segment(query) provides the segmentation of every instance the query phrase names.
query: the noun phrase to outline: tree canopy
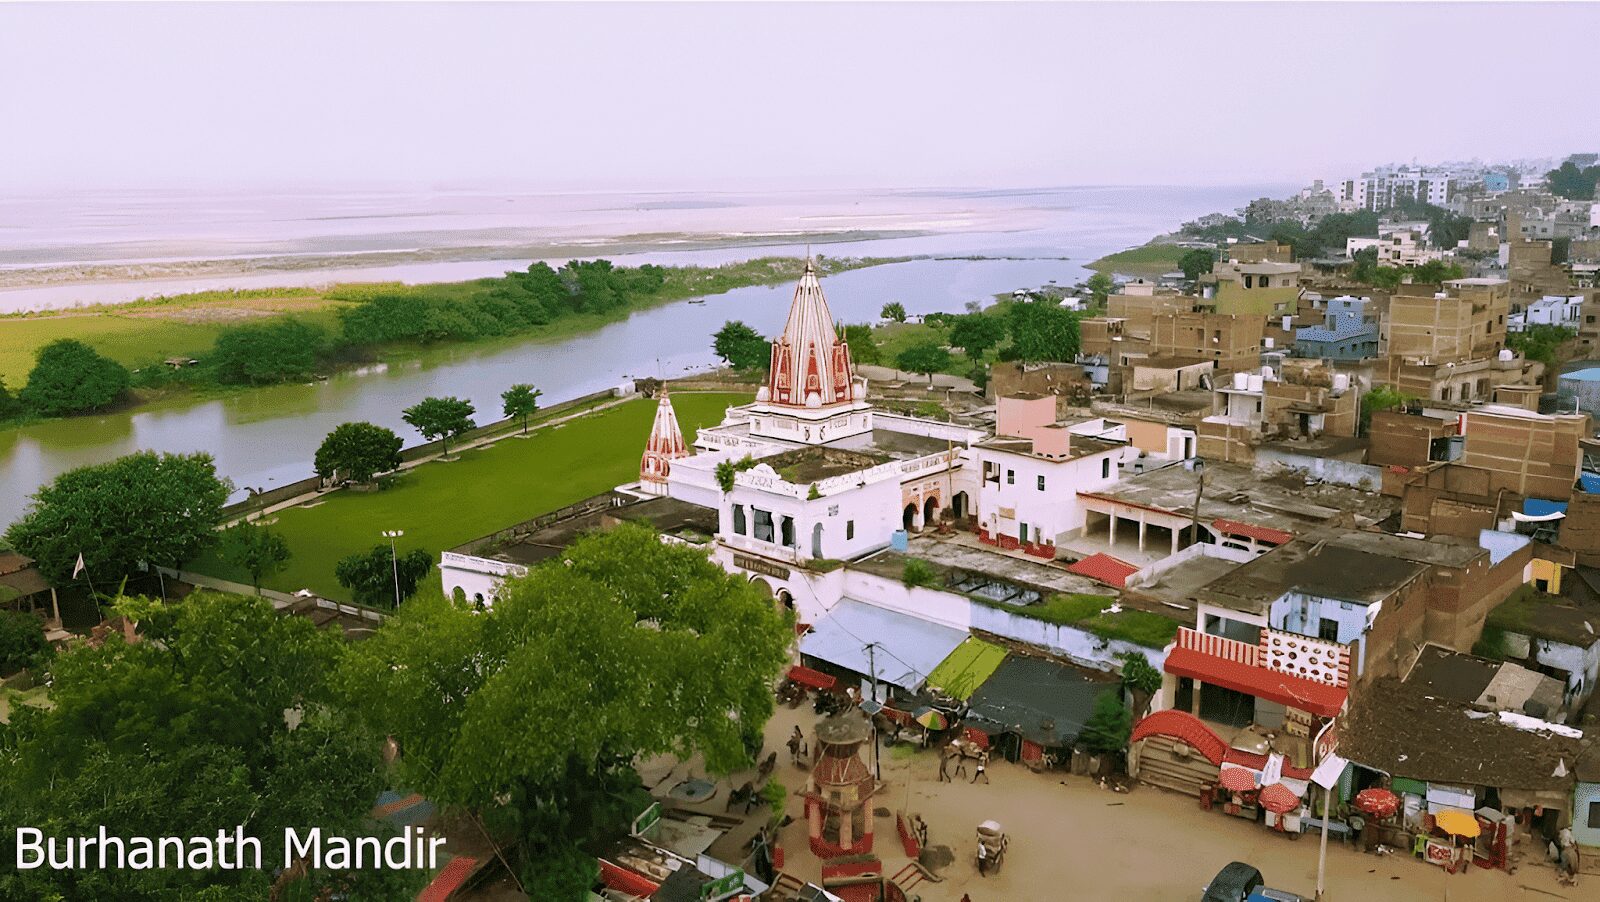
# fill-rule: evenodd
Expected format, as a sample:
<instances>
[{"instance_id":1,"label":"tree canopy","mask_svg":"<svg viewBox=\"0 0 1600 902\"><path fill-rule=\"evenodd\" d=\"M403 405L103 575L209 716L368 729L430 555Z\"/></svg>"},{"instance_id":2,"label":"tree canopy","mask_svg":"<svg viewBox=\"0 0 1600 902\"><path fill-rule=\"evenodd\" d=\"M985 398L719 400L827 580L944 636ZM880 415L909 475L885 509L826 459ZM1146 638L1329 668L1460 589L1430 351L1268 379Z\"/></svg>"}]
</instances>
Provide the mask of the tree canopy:
<instances>
[{"instance_id":1,"label":"tree canopy","mask_svg":"<svg viewBox=\"0 0 1600 902\"><path fill-rule=\"evenodd\" d=\"M262 577L281 571L291 557L291 552L285 539L278 533L265 526L259 526L247 521L240 521L221 531L218 552L225 562L248 573L252 585L259 595Z\"/></svg>"},{"instance_id":2,"label":"tree canopy","mask_svg":"<svg viewBox=\"0 0 1600 902\"><path fill-rule=\"evenodd\" d=\"M983 313L967 313L955 317L949 335L950 346L961 348L968 358L975 362L980 361L985 353L1000 343L1006 336L1006 322L1001 316Z\"/></svg>"},{"instance_id":3,"label":"tree canopy","mask_svg":"<svg viewBox=\"0 0 1600 902\"><path fill-rule=\"evenodd\" d=\"M527 434L528 420L538 407L538 399L543 393L529 384L514 384L502 393L503 413L509 419L520 419L523 434Z\"/></svg>"},{"instance_id":4,"label":"tree canopy","mask_svg":"<svg viewBox=\"0 0 1600 902\"><path fill-rule=\"evenodd\" d=\"M1178 263L1179 269L1183 271L1186 280L1192 282L1197 280L1203 274L1210 273L1217 259L1217 255L1215 251L1208 248L1194 248L1187 251L1179 257Z\"/></svg>"},{"instance_id":5,"label":"tree canopy","mask_svg":"<svg viewBox=\"0 0 1600 902\"><path fill-rule=\"evenodd\" d=\"M942 371L950 365L951 357L950 352L935 341L923 341L905 348L896 356L896 366L905 371L918 373L928 376L931 382L933 373Z\"/></svg>"},{"instance_id":6,"label":"tree canopy","mask_svg":"<svg viewBox=\"0 0 1600 902\"><path fill-rule=\"evenodd\" d=\"M1557 196L1575 200L1585 200L1596 199L1597 182L1600 182L1600 165L1581 168L1569 160L1546 174L1550 191Z\"/></svg>"},{"instance_id":7,"label":"tree canopy","mask_svg":"<svg viewBox=\"0 0 1600 902\"><path fill-rule=\"evenodd\" d=\"M102 356L85 343L72 339L59 339L44 346L38 353L35 365L18 397L32 411L49 417L101 409L120 399L129 387L130 375L122 365Z\"/></svg>"},{"instance_id":8,"label":"tree canopy","mask_svg":"<svg viewBox=\"0 0 1600 902\"><path fill-rule=\"evenodd\" d=\"M223 506L231 490L231 484L218 478L210 454L158 454L147 451L68 471L37 492L28 511L7 530L6 539L14 548L33 558L46 577L59 585L70 581L78 554L82 553L90 578L105 588L143 563L179 567L213 541Z\"/></svg>"},{"instance_id":9,"label":"tree canopy","mask_svg":"<svg viewBox=\"0 0 1600 902\"><path fill-rule=\"evenodd\" d=\"M533 899L581 899L595 871L582 846L625 831L627 821L648 803L630 766L636 755L702 753L708 773L725 774L751 763L751 742L773 710L772 682L785 664L793 629L762 591L721 569L697 549L663 544L653 529L627 523L607 532L583 536L558 557L503 585L492 608L482 613L430 593L412 600L367 640L352 648L344 682L375 730L396 737L405 753L399 764L404 782L434 801L475 810L499 841Z\"/></svg>"},{"instance_id":10,"label":"tree canopy","mask_svg":"<svg viewBox=\"0 0 1600 902\"><path fill-rule=\"evenodd\" d=\"M402 419L415 428L429 441L439 440L442 444L442 456L448 457L450 440L474 428L475 407L468 401L453 397L430 397L403 411Z\"/></svg>"},{"instance_id":11,"label":"tree canopy","mask_svg":"<svg viewBox=\"0 0 1600 902\"><path fill-rule=\"evenodd\" d=\"M839 327L839 335L848 344L851 359L854 363L871 365L880 363L881 354L873 336L872 327L866 324L846 324Z\"/></svg>"},{"instance_id":12,"label":"tree canopy","mask_svg":"<svg viewBox=\"0 0 1600 902\"><path fill-rule=\"evenodd\" d=\"M0 422L15 417L24 412L24 405L6 386L3 379L0 379Z\"/></svg>"},{"instance_id":13,"label":"tree canopy","mask_svg":"<svg viewBox=\"0 0 1600 902\"><path fill-rule=\"evenodd\" d=\"M907 322L907 313L903 303L896 301L892 301L884 304L879 312L883 320L901 323Z\"/></svg>"},{"instance_id":14,"label":"tree canopy","mask_svg":"<svg viewBox=\"0 0 1600 902\"><path fill-rule=\"evenodd\" d=\"M401 601L415 595L421 581L433 567L433 555L421 548L398 553L389 544L379 544L364 552L357 552L339 560L335 566L335 577L340 584L349 589L357 602L372 607L391 608L395 606L397 590Z\"/></svg>"},{"instance_id":15,"label":"tree canopy","mask_svg":"<svg viewBox=\"0 0 1600 902\"><path fill-rule=\"evenodd\" d=\"M218 381L224 384L267 384L308 379L316 373L326 336L322 328L291 318L229 327L218 336L208 361Z\"/></svg>"},{"instance_id":16,"label":"tree canopy","mask_svg":"<svg viewBox=\"0 0 1600 902\"><path fill-rule=\"evenodd\" d=\"M1107 753L1119 751L1125 747L1131 734L1132 714L1116 692L1108 690L1097 696L1093 709L1078 738L1080 742L1092 752Z\"/></svg>"},{"instance_id":17,"label":"tree canopy","mask_svg":"<svg viewBox=\"0 0 1600 902\"><path fill-rule=\"evenodd\" d=\"M1008 323L1011 341L1008 352L1013 358L1027 362L1056 361L1071 362L1078 352L1080 345L1078 320L1074 314L1054 303L1046 301L1029 301L1011 304L1008 313Z\"/></svg>"},{"instance_id":18,"label":"tree canopy","mask_svg":"<svg viewBox=\"0 0 1600 902\"><path fill-rule=\"evenodd\" d=\"M346 480L361 483L371 482L376 474L396 470L401 464L402 440L390 429L366 422L354 422L339 425L327 435L314 456L315 471L320 478L329 479L339 476Z\"/></svg>"},{"instance_id":19,"label":"tree canopy","mask_svg":"<svg viewBox=\"0 0 1600 902\"><path fill-rule=\"evenodd\" d=\"M1090 294L1093 305L1102 308L1107 304L1109 296L1115 286L1114 281L1110 275L1103 273L1095 273L1089 277L1086 283L1086 288Z\"/></svg>"},{"instance_id":20,"label":"tree canopy","mask_svg":"<svg viewBox=\"0 0 1600 902\"><path fill-rule=\"evenodd\" d=\"M770 343L751 327L741 321L728 321L714 334L713 350L723 361L734 368L746 370L765 369L770 363Z\"/></svg>"},{"instance_id":21,"label":"tree canopy","mask_svg":"<svg viewBox=\"0 0 1600 902\"><path fill-rule=\"evenodd\" d=\"M1523 331L1507 333L1507 346L1529 359L1541 362L1548 368L1554 368L1557 363L1557 351L1561 345L1576 338L1576 331L1572 328L1548 324L1533 324L1527 326Z\"/></svg>"},{"instance_id":22,"label":"tree canopy","mask_svg":"<svg viewBox=\"0 0 1600 902\"><path fill-rule=\"evenodd\" d=\"M102 647L81 645L59 655L52 666L51 708L17 707L8 726L0 725L0 827L9 839L18 825L35 826L54 836L94 835L102 824L115 836L201 836L241 826L262 843L262 870L0 868L0 898L96 900L268 900L273 867L284 860L283 828L317 826L331 834L370 835L376 830L368 814L383 788L382 737L343 714L329 681L344 650L341 640L304 618L280 616L265 600L201 591L174 605L154 605L142 624L144 641L128 644L115 632ZM302 885L309 897L336 893L353 901L411 898L426 875L417 871L366 870L342 873L311 872Z\"/></svg>"},{"instance_id":23,"label":"tree canopy","mask_svg":"<svg viewBox=\"0 0 1600 902\"><path fill-rule=\"evenodd\" d=\"M25 667L32 666L35 662L48 657L50 647L45 638L42 621L31 614L12 610L0 610L0 677L8 676Z\"/></svg>"}]
</instances>

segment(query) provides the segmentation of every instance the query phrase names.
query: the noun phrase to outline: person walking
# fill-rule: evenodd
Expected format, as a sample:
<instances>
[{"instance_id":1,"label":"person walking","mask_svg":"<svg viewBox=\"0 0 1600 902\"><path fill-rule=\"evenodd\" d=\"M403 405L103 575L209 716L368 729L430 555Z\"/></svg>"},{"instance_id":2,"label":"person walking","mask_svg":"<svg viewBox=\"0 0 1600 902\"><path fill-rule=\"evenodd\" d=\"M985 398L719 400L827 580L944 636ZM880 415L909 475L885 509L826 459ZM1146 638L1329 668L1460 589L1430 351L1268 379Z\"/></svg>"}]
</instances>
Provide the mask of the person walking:
<instances>
[{"instance_id":1,"label":"person walking","mask_svg":"<svg viewBox=\"0 0 1600 902\"><path fill-rule=\"evenodd\" d=\"M951 752L948 746L941 746L938 751L939 761L939 782L952 782L948 769L948 764Z\"/></svg>"},{"instance_id":2,"label":"person walking","mask_svg":"<svg viewBox=\"0 0 1600 902\"><path fill-rule=\"evenodd\" d=\"M991 783L986 773L986 767L989 756L988 751L981 751L978 757L971 783L975 784L981 778L987 784Z\"/></svg>"}]
</instances>

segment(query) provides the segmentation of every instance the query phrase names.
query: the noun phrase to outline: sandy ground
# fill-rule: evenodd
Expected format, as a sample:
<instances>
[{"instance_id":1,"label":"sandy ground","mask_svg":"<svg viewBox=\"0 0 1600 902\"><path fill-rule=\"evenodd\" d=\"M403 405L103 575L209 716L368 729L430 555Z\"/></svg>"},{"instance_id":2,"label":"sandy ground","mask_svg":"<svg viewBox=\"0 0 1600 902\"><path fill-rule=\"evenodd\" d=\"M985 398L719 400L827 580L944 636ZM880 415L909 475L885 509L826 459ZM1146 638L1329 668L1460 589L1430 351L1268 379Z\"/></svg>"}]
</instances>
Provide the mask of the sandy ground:
<instances>
[{"instance_id":1,"label":"sandy ground","mask_svg":"<svg viewBox=\"0 0 1600 902\"><path fill-rule=\"evenodd\" d=\"M876 820L876 849L891 876L906 864L891 814L901 806L922 816L929 826L929 846L950 846L955 862L942 870L942 883L922 883L911 890L925 902L958 902L966 892L974 902L1025 900L1194 900L1218 869L1235 859L1260 867L1271 886L1311 896L1315 887L1318 847L1316 833L1293 839L1244 820L1201 810L1194 799L1139 785L1125 795L1097 788L1086 778L1062 773L1034 774L1022 766L996 761L989 768L992 784L938 783L936 754L921 750L910 756L886 751L880 757L886 787L876 803L892 813ZM1333 841L1327 855L1326 899L1345 900L1575 900L1600 898L1600 887L1560 887L1553 870L1537 856L1514 874L1474 869L1455 876L1409 857L1361 854ZM789 764L782 742L797 723L810 733L816 719L808 704L796 710L781 707L766 729L767 749L778 749L781 762L776 774L792 792L787 810L796 820L781 832L787 870L810 881L820 879L820 863L808 850L801 802L794 794L803 787L805 772ZM976 823L993 818L1004 825L1012 841L1000 874L979 878L974 864Z\"/></svg>"}]
</instances>

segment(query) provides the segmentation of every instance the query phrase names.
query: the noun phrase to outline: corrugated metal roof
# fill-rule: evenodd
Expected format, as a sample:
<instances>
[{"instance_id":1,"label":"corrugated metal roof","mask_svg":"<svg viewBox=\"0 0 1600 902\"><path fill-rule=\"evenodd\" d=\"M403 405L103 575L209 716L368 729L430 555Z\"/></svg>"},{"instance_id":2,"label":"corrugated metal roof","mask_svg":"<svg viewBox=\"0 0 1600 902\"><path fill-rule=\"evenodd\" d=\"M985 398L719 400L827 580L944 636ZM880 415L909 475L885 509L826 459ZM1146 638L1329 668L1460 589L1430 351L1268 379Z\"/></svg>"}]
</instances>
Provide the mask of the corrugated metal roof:
<instances>
[{"instance_id":1,"label":"corrugated metal roof","mask_svg":"<svg viewBox=\"0 0 1600 902\"><path fill-rule=\"evenodd\" d=\"M846 597L813 626L811 632L800 640L800 653L860 674L869 675L868 643L877 645L872 657L878 680L914 692L923 686L931 672L969 636L966 631L942 625Z\"/></svg>"}]
</instances>

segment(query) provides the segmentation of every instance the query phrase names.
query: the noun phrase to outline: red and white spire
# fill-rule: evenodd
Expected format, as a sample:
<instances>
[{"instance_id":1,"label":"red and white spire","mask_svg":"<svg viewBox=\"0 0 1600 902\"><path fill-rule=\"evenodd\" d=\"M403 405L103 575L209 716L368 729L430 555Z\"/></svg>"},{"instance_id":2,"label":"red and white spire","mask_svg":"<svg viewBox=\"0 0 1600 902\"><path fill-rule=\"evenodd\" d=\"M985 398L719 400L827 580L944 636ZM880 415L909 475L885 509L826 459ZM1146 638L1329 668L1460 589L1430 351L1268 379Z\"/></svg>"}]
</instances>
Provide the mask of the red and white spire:
<instances>
[{"instance_id":1,"label":"red and white spire","mask_svg":"<svg viewBox=\"0 0 1600 902\"><path fill-rule=\"evenodd\" d=\"M809 256L797 287L783 332L772 347L768 383L758 394L758 401L781 407L818 409L850 404L865 394L857 388L847 343L838 335L816 273L814 262Z\"/></svg>"},{"instance_id":2,"label":"red and white spire","mask_svg":"<svg viewBox=\"0 0 1600 902\"><path fill-rule=\"evenodd\" d=\"M640 479L645 482L666 483L670 469L670 461L687 456L688 451L666 388L662 387L659 394L659 401L653 424L641 462Z\"/></svg>"}]
</instances>

